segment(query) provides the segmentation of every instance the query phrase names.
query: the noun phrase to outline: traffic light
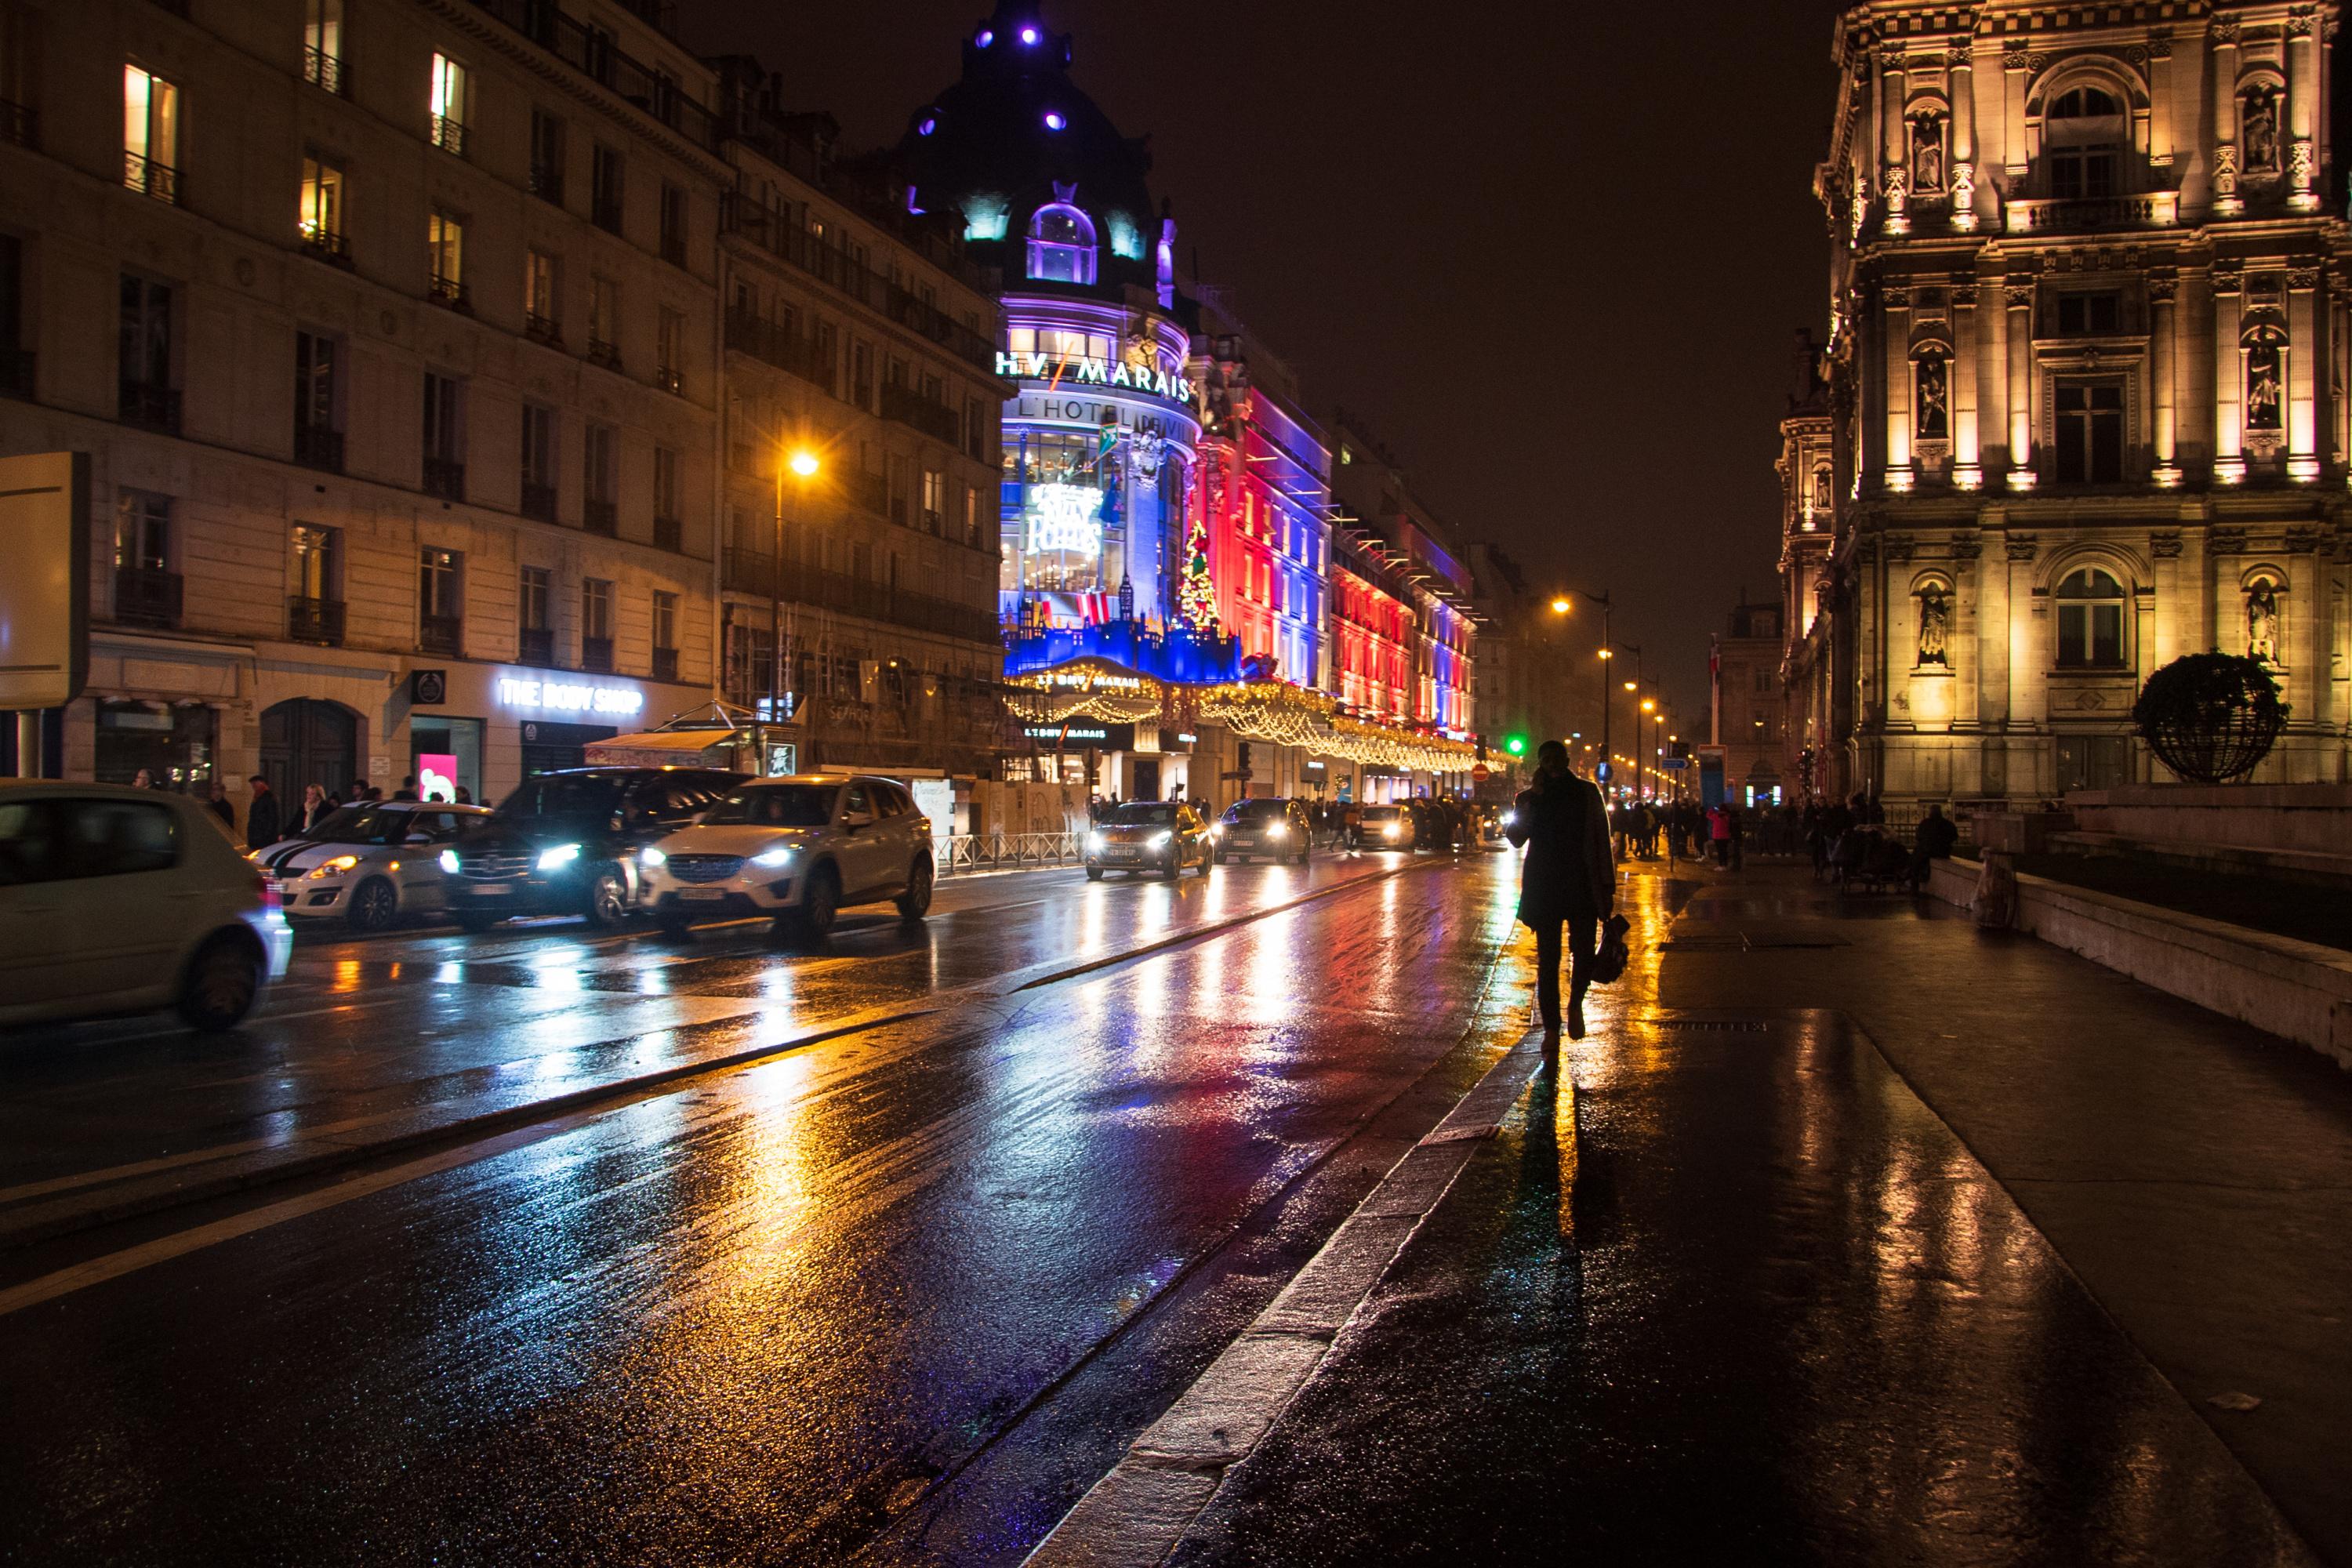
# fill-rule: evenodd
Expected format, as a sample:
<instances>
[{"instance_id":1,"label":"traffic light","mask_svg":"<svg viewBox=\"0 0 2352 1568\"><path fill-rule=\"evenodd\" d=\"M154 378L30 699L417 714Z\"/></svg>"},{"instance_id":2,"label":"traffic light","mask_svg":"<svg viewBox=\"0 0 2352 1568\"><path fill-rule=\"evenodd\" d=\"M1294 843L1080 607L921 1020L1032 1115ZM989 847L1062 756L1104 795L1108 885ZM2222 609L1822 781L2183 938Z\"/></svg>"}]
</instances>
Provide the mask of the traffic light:
<instances>
[{"instance_id":1,"label":"traffic light","mask_svg":"<svg viewBox=\"0 0 2352 1568\"><path fill-rule=\"evenodd\" d=\"M1528 742L1525 735L1514 734L1507 738L1505 745L1509 754L1515 758L1524 756L1528 748Z\"/></svg>"}]
</instances>

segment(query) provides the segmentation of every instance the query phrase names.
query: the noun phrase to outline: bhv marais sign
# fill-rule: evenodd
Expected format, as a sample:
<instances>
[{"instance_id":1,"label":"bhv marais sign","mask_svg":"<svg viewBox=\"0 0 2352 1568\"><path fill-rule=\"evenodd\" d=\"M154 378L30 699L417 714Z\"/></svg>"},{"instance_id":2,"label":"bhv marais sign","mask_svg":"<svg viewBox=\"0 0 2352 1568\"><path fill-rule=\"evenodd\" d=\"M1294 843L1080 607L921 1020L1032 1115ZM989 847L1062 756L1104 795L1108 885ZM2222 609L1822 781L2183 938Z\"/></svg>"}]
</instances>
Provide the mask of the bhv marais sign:
<instances>
[{"instance_id":1,"label":"bhv marais sign","mask_svg":"<svg viewBox=\"0 0 2352 1568\"><path fill-rule=\"evenodd\" d=\"M541 678L501 677L495 682L498 700L503 707L536 715L570 714L593 714L633 718L644 711L644 694L635 687Z\"/></svg>"},{"instance_id":2,"label":"bhv marais sign","mask_svg":"<svg viewBox=\"0 0 2352 1568\"><path fill-rule=\"evenodd\" d=\"M1195 385L1187 379L1148 366L1130 366L1123 361L999 351L996 356L996 374L1003 378L1049 382L1057 386L1126 388L1190 405L1195 401Z\"/></svg>"}]
</instances>

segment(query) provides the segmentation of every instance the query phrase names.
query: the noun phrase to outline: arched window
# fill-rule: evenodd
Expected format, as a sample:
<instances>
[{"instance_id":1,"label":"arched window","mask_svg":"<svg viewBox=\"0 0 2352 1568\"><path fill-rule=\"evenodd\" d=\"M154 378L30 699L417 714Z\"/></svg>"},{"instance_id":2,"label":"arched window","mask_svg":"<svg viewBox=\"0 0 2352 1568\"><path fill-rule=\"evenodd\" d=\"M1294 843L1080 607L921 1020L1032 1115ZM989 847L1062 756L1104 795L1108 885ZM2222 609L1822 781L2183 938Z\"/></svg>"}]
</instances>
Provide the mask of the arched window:
<instances>
[{"instance_id":1,"label":"arched window","mask_svg":"<svg viewBox=\"0 0 2352 1568\"><path fill-rule=\"evenodd\" d=\"M2060 668L2121 668L2125 661L2123 639L2125 595L2121 584L2108 573L2094 566L2075 570L2061 582L2055 593L2058 603L2058 643L2056 663Z\"/></svg>"},{"instance_id":2,"label":"arched window","mask_svg":"<svg viewBox=\"0 0 2352 1568\"><path fill-rule=\"evenodd\" d=\"M2120 194L2121 153L2129 142L2124 105L2115 96L2095 86L2074 87L2057 97L2046 111L2043 139L2049 195L2061 199L2101 199Z\"/></svg>"},{"instance_id":3,"label":"arched window","mask_svg":"<svg viewBox=\"0 0 2352 1568\"><path fill-rule=\"evenodd\" d=\"M1093 224L1079 208L1059 200L1037 209L1029 229L1028 276L1032 279L1091 285L1097 279L1097 237Z\"/></svg>"}]
</instances>

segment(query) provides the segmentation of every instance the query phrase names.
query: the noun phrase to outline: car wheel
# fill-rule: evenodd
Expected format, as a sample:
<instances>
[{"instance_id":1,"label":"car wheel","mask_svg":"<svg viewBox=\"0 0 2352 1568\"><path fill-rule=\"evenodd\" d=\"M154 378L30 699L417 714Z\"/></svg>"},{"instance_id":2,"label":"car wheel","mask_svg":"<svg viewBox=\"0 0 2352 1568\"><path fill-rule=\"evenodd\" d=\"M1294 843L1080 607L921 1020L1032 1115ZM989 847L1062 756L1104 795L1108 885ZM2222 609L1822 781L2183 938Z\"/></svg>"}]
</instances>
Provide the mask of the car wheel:
<instances>
[{"instance_id":1,"label":"car wheel","mask_svg":"<svg viewBox=\"0 0 2352 1568\"><path fill-rule=\"evenodd\" d=\"M1102 867L1089 865L1085 868L1086 874L1089 880L1097 881L1103 879L1105 872Z\"/></svg>"},{"instance_id":2,"label":"car wheel","mask_svg":"<svg viewBox=\"0 0 2352 1568\"><path fill-rule=\"evenodd\" d=\"M1182 862L1181 851L1171 849L1169 858L1161 873L1163 879L1171 881L1177 879L1181 874Z\"/></svg>"},{"instance_id":3,"label":"car wheel","mask_svg":"<svg viewBox=\"0 0 2352 1568\"><path fill-rule=\"evenodd\" d=\"M1227 863L1227 855L1222 851L1217 851L1212 857L1212 861L1214 865L1223 866Z\"/></svg>"},{"instance_id":4,"label":"car wheel","mask_svg":"<svg viewBox=\"0 0 2352 1568\"><path fill-rule=\"evenodd\" d=\"M801 934L811 941L823 941L833 929L839 906L840 891L837 875L830 866L821 866L811 873L803 899L797 923Z\"/></svg>"},{"instance_id":5,"label":"car wheel","mask_svg":"<svg viewBox=\"0 0 2352 1568\"><path fill-rule=\"evenodd\" d=\"M456 917L461 928L467 932L477 934L488 931L503 921L505 917L492 913L478 911L462 911Z\"/></svg>"},{"instance_id":6,"label":"car wheel","mask_svg":"<svg viewBox=\"0 0 2352 1568\"><path fill-rule=\"evenodd\" d=\"M935 875L933 862L927 854L915 858L910 866L907 889L895 901L901 917L909 921L923 920L932 901Z\"/></svg>"},{"instance_id":7,"label":"car wheel","mask_svg":"<svg viewBox=\"0 0 2352 1568\"><path fill-rule=\"evenodd\" d=\"M263 984L263 955L254 942L228 932L208 940L190 963L176 1005L180 1016L194 1028L205 1031L224 1030L234 1026L252 1009Z\"/></svg>"},{"instance_id":8,"label":"car wheel","mask_svg":"<svg viewBox=\"0 0 2352 1568\"><path fill-rule=\"evenodd\" d=\"M627 885L624 873L617 866L607 866L597 870L591 884L585 913L589 925L599 928L610 928L623 922L628 912Z\"/></svg>"},{"instance_id":9,"label":"car wheel","mask_svg":"<svg viewBox=\"0 0 2352 1568\"><path fill-rule=\"evenodd\" d=\"M1202 879L1209 878L1213 857L1204 851L1200 857L1197 862L1198 874Z\"/></svg>"},{"instance_id":10,"label":"car wheel","mask_svg":"<svg viewBox=\"0 0 2352 1568\"><path fill-rule=\"evenodd\" d=\"M364 933L383 931L396 921L399 910L397 891L388 880L375 877L363 881L353 890L346 919L352 931Z\"/></svg>"}]
</instances>

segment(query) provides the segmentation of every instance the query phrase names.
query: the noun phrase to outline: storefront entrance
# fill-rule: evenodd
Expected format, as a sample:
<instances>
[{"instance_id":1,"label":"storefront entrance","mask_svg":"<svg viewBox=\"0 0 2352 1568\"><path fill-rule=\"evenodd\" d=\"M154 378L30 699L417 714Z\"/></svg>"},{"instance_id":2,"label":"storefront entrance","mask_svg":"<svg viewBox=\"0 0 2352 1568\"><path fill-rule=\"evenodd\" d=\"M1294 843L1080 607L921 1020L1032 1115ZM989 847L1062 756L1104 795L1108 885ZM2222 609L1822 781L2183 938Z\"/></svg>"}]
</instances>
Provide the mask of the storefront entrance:
<instances>
[{"instance_id":1,"label":"storefront entrance","mask_svg":"<svg viewBox=\"0 0 2352 1568\"><path fill-rule=\"evenodd\" d=\"M215 774L216 714L203 703L169 704L101 699L96 703L94 778L97 782L131 784L143 769L153 787L205 795Z\"/></svg>"},{"instance_id":2,"label":"storefront entrance","mask_svg":"<svg viewBox=\"0 0 2352 1568\"><path fill-rule=\"evenodd\" d=\"M525 779L544 773L586 766L585 747L593 742L612 739L620 732L614 727L530 721L520 725L521 772Z\"/></svg>"},{"instance_id":3,"label":"storefront entrance","mask_svg":"<svg viewBox=\"0 0 2352 1568\"><path fill-rule=\"evenodd\" d=\"M307 786L315 784L338 799L349 800L359 777L359 717L351 710L325 700L300 699L279 702L261 714L259 772L282 801L299 803Z\"/></svg>"},{"instance_id":4,"label":"storefront entrance","mask_svg":"<svg viewBox=\"0 0 2352 1568\"><path fill-rule=\"evenodd\" d=\"M1135 757L1129 763L1132 778L1131 799L1152 801L1160 799L1160 763L1157 758Z\"/></svg>"}]
</instances>

